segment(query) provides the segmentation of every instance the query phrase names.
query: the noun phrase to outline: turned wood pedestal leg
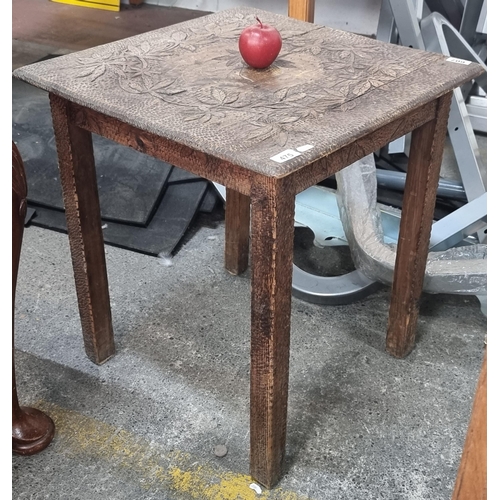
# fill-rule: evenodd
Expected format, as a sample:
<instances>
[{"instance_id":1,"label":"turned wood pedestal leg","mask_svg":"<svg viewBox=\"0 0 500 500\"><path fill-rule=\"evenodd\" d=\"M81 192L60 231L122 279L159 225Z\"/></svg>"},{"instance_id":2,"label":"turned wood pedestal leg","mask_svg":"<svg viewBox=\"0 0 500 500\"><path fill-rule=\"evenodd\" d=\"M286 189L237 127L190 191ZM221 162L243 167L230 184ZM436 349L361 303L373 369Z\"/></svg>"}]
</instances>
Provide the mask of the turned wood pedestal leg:
<instances>
[{"instance_id":1,"label":"turned wood pedestal leg","mask_svg":"<svg viewBox=\"0 0 500 500\"><path fill-rule=\"evenodd\" d=\"M26 201L27 187L23 164L17 148L13 142L13 161L12 182L13 186L12 197L12 231L13 249L12 253L13 259L12 267L13 277L12 304L13 308L12 351L12 444L14 453L24 455L31 455L39 452L48 446L53 438L55 430L53 421L41 411L33 408L21 407L18 400L15 376L14 343L14 314L15 294L21 249L26 211Z\"/></svg>"}]
</instances>

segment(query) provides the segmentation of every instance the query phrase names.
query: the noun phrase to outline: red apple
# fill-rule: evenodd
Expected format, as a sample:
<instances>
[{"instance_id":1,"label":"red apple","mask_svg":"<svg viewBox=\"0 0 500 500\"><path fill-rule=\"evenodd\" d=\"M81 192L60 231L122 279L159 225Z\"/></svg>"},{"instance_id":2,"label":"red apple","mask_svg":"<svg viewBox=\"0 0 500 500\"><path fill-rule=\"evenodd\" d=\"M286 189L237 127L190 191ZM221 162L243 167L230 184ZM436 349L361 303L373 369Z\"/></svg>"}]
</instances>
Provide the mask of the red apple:
<instances>
[{"instance_id":1,"label":"red apple","mask_svg":"<svg viewBox=\"0 0 500 500\"><path fill-rule=\"evenodd\" d=\"M270 25L264 24L257 18L258 23L244 29L240 35L239 40L239 50L245 62L250 66L257 69L264 69L271 65L277 57L282 47L282 41L281 36L278 30Z\"/></svg>"}]
</instances>

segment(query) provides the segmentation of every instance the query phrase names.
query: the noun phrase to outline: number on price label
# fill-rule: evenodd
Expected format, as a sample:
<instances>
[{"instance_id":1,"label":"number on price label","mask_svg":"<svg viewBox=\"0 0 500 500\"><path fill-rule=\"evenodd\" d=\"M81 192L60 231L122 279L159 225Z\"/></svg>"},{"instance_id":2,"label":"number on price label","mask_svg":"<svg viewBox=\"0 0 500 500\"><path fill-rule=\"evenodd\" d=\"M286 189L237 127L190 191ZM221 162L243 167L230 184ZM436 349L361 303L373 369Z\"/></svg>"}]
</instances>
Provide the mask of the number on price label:
<instances>
[{"instance_id":1,"label":"number on price label","mask_svg":"<svg viewBox=\"0 0 500 500\"><path fill-rule=\"evenodd\" d=\"M288 149L270 158L272 160L278 163L282 163L300 155L301 153L291 149Z\"/></svg>"}]
</instances>

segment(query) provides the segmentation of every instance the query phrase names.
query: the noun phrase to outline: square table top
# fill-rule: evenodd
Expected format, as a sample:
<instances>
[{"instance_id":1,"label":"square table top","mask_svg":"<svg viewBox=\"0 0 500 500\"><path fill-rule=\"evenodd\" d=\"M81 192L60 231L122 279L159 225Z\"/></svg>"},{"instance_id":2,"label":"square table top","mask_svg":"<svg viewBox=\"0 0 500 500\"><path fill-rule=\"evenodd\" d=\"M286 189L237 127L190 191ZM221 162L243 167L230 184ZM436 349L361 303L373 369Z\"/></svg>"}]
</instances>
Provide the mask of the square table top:
<instances>
[{"instance_id":1,"label":"square table top","mask_svg":"<svg viewBox=\"0 0 500 500\"><path fill-rule=\"evenodd\" d=\"M227 10L85 50L22 67L13 72L15 77L76 103L118 119L129 124L264 175L278 177L285 176L333 152L480 75L484 71L480 65L433 53L382 42L358 35L256 9L243 7ZM283 47L276 61L268 69L258 70L247 67L238 50L239 35L244 28L256 22L257 15L263 23L275 26L281 32Z\"/></svg>"}]
</instances>

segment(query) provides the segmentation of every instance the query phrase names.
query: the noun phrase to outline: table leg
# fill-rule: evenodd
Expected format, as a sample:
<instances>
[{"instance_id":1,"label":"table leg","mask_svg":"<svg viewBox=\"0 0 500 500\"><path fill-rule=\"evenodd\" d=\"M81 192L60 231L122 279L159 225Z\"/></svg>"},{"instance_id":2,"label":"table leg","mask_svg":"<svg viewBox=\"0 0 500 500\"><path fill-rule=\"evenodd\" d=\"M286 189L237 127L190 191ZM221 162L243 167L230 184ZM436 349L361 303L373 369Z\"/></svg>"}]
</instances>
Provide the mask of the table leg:
<instances>
[{"instance_id":1,"label":"table leg","mask_svg":"<svg viewBox=\"0 0 500 500\"><path fill-rule=\"evenodd\" d=\"M249 246L250 208L250 198L232 189L226 188L225 219L225 266L228 272L235 275L243 273L248 268Z\"/></svg>"},{"instance_id":2,"label":"table leg","mask_svg":"<svg viewBox=\"0 0 500 500\"><path fill-rule=\"evenodd\" d=\"M19 267L27 205L26 199L27 195L27 187L25 171L21 156L16 146L12 143L12 259L12 386L12 451L17 454L24 455L32 455L41 451L49 445L54 437L55 429L54 423L50 417L41 411L35 408L20 406L18 398L15 371L14 324L16 287Z\"/></svg>"},{"instance_id":3,"label":"table leg","mask_svg":"<svg viewBox=\"0 0 500 500\"><path fill-rule=\"evenodd\" d=\"M88 357L96 364L101 364L115 353L103 239L91 133L71 124L68 114L68 106L67 101L50 93L51 109L56 142L69 239L85 348Z\"/></svg>"},{"instance_id":4,"label":"table leg","mask_svg":"<svg viewBox=\"0 0 500 500\"><path fill-rule=\"evenodd\" d=\"M288 0L288 16L297 19L313 23L314 22L315 0Z\"/></svg>"},{"instance_id":5,"label":"table leg","mask_svg":"<svg viewBox=\"0 0 500 500\"><path fill-rule=\"evenodd\" d=\"M253 478L268 488L273 487L280 478L281 466L285 453L287 407L292 273L295 196L278 180L268 178L259 186L254 186L252 194L252 288L251 315L251 373L250 406L250 471Z\"/></svg>"},{"instance_id":6,"label":"table leg","mask_svg":"<svg viewBox=\"0 0 500 500\"><path fill-rule=\"evenodd\" d=\"M386 346L387 352L401 359L410 353L414 345L420 297L422 291L437 189L452 94L448 93L439 99L435 118L413 131L412 135L406 183L404 193L402 213L393 282Z\"/></svg>"},{"instance_id":7,"label":"table leg","mask_svg":"<svg viewBox=\"0 0 500 500\"><path fill-rule=\"evenodd\" d=\"M487 358L485 353L475 393L470 420L464 444L460 463L455 483L452 500L487 500L487 454Z\"/></svg>"}]
</instances>

